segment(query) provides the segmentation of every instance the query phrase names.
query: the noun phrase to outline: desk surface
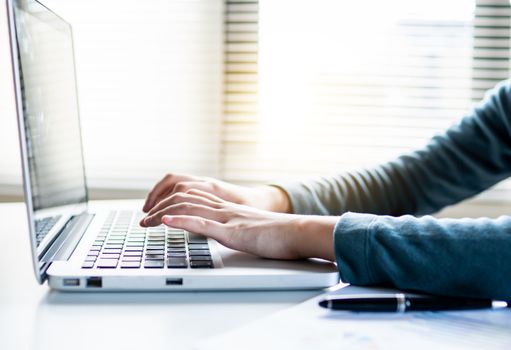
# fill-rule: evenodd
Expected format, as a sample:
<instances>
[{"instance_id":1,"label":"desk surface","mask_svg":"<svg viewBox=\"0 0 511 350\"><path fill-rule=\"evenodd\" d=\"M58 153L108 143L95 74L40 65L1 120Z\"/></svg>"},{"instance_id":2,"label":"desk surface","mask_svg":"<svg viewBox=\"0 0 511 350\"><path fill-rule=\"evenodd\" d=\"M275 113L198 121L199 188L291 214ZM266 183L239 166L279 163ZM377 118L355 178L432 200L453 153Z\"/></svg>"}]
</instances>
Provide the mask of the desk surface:
<instances>
[{"instance_id":1,"label":"desk surface","mask_svg":"<svg viewBox=\"0 0 511 350\"><path fill-rule=\"evenodd\" d=\"M183 349L196 342L246 324L299 303L320 293L319 291L267 292L227 292L135 293L61 293L50 290L47 285L40 285L36 282L32 268L24 203L0 204L0 231L2 246L0 257L0 343L2 349L120 349L149 348L153 350L163 348ZM96 207L111 205L115 202L94 203Z\"/></svg>"}]
</instances>

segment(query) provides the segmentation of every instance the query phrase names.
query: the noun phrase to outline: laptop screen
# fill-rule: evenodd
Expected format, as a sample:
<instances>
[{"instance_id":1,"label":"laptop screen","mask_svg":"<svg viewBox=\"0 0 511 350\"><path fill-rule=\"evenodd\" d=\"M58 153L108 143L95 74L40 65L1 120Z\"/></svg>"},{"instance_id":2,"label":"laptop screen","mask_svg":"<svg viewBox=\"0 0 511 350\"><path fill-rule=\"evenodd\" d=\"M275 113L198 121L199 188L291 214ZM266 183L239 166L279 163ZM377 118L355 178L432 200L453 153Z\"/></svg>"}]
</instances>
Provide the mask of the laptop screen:
<instances>
[{"instance_id":1,"label":"laptop screen","mask_svg":"<svg viewBox=\"0 0 511 350\"><path fill-rule=\"evenodd\" d=\"M71 27L63 20L38 2L21 0L14 2L14 20L18 52L19 74L26 138L26 151L30 176L30 184L34 212L45 209L85 202L87 197L82 151L78 109Z\"/></svg>"}]
</instances>

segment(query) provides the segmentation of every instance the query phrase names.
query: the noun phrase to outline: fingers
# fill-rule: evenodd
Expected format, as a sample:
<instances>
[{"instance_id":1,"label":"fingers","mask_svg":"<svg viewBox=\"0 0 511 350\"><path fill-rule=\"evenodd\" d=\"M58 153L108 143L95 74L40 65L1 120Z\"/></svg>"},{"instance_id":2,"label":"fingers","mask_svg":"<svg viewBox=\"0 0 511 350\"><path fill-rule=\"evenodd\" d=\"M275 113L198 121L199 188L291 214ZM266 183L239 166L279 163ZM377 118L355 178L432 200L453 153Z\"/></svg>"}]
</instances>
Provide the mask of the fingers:
<instances>
[{"instance_id":1,"label":"fingers","mask_svg":"<svg viewBox=\"0 0 511 350\"><path fill-rule=\"evenodd\" d=\"M217 203L225 203L225 201L219 197L209 192L198 189L192 189L187 191L188 194L191 194L199 196L206 198L212 202Z\"/></svg>"},{"instance_id":2,"label":"fingers","mask_svg":"<svg viewBox=\"0 0 511 350\"><path fill-rule=\"evenodd\" d=\"M176 215L174 216L163 216L162 223L170 227L182 229L191 232L204 235L205 236L216 240L221 243L226 241L227 231L224 224L206 218L186 215Z\"/></svg>"},{"instance_id":3,"label":"fingers","mask_svg":"<svg viewBox=\"0 0 511 350\"><path fill-rule=\"evenodd\" d=\"M205 205L190 203L180 203L168 206L150 216L147 217L139 224L144 227L149 226L159 226L162 222L161 220L164 215L183 215L196 216L212 220L219 222L225 222L225 213L219 210Z\"/></svg>"},{"instance_id":4,"label":"fingers","mask_svg":"<svg viewBox=\"0 0 511 350\"><path fill-rule=\"evenodd\" d=\"M185 175L179 175L167 174L164 178L157 183L149 193L143 207L143 211L147 212L159 201L158 199L171 193L173 189L175 184L185 181L191 181L195 179L193 177Z\"/></svg>"},{"instance_id":5,"label":"fingers","mask_svg":"<svg viewBox=\"0 0 511 350\"><path fill-rule=\"evenodd\" d=\"M148 212L146 217L141 220L140 223L143 226L147 218L152 216L168 207L178 204L183 203L197 204L213 208L218 209L220 208L219 203L211 200L202 195L205 193L200 191L195 190L191 190L186 193L176 193L161 201L157 204ZM197 195L193 194L197 192Z\"/></svg>"},{"instance_id":6,"label":"fingers","mask_svg":"<svg viewBox=\"0 0 511 350\"><path fill-rule=\"evenodd\" d=\"M185 193L195 189L201 190L206 192L210 192L211 188L210 184L204 181L181 181L174 183L170 184L166 189L160 191L157 195L152 196L151 203L144 205L143 210L148 213L152 208L165 198L173 194L183 192L181 193Z\"/></svg>"}]
</instances>

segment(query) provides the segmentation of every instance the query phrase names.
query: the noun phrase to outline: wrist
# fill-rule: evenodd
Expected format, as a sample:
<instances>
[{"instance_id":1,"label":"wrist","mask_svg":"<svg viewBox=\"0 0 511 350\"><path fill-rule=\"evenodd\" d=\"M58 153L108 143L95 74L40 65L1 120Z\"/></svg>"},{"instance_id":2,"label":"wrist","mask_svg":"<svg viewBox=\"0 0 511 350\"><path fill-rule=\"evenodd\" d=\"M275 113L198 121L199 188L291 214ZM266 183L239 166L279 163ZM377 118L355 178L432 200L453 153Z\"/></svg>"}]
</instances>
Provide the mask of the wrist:
<instances>
[{"instance_id":1,"label":"wrist","mask_svg":"<svg viewBox=\"0 0 511 350\"><path fill-rule=\"evenodd\" d=\"M331 261L335 261L335 253L333 235L334 228L339 218L331 216L307 216L303 215L298 221L297 236L294 241L296 242L296 250L298 255L303 258L319 258Z\"/></svg>"},{"instance_id":2,"label":"wrist","mask_svg":"<svg viewBox=\"0 0 511 350\"><path fill-rule=\"evenodd\" d=\"M286 192L279 187L270 185L266 185L258 188L259 195L260 197L261 209L270 211L274 212L285 213L292 213L291 203L289 198Z\"/></svg>"}]
</instances>

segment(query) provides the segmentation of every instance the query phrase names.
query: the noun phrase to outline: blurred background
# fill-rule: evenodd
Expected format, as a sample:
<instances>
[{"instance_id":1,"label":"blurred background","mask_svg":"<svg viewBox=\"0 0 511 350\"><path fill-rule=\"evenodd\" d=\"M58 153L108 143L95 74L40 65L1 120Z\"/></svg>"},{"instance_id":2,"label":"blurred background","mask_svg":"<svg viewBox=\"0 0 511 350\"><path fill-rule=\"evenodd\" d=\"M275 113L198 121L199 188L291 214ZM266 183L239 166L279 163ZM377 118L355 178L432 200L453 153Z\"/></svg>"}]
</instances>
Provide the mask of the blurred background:
<instances>
[{"instance_id":1,"label":"blurred background","mask_svg":"<svg viewBox=\"0 0 511 350\"><path fill-rule=\"evenodd\" d=\"M375 165L422 146L434 135L441 132L467 114L483 97L486 91L510 75L511 11L508 0L398 0L357 2L344 0L155 0L148 2L129 0L44 0L45 4L72 24L74 35L79 97L87 177L93 199L144 197L152 184L168 172L182 172L215 177L247 185L337 173L359 167ZM21 180L15 108L5 9L0 8L0 201L22 200ZM482 195L442 212L440 216L497 216L511 211L511 182L504 182Z\"/></svg>"}]
</instances>

